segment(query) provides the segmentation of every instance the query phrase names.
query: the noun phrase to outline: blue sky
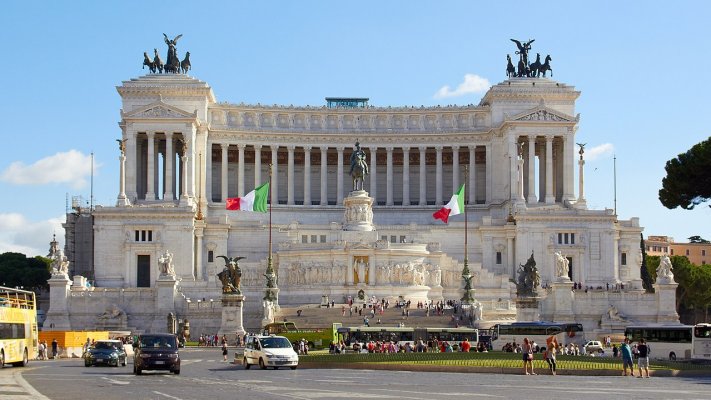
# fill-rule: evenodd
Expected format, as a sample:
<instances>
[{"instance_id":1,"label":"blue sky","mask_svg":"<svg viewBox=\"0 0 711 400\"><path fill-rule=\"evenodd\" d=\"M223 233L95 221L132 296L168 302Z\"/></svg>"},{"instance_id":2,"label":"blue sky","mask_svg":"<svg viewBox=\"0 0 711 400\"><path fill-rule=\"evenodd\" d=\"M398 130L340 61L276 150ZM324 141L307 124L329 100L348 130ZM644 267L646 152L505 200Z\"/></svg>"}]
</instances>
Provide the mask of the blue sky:
<instances>
[{"instance_id":1,"label":"blue sky","mask_svg":"<svg viewBox=\"0 0 711 400\"><path fill-rule=\"evenodd\" d=\"M711 54L702 42L708 39L711 2L695 1L670 2L652 1L545 2L403 1L184 2L4 1L0 21L3 57L0 93L1 135L0 164L0 252L17 251L30 255L46 255L53 232L62 240L67 196L90 196L91 152L94 156L94 203L113 206L118 192L118 156L115 140L120 137L120 98L114 87L147 71L141 69L142 53L157 48L165 58L166 47L161 34L183 35L178 44L180 54L190 50L194 76L210 84L218 101L291 105L322 105L326 96L364 96L375 106L477 104L488 86L505 80L506 53L514 56L515 46L509 39L534 40L532 53L551 54L554 79L582 91L576 110L582 115L575 141L587 143L586 196L590 208L613 208L613 153L617 159L617 211L621 219L639 216L646 235L672 235L678 242L696 234L711 240L708 206L703 205L692 211L665 209L657 200L666 161L711 136L706 119L711 82L703 73L711 63Z\"/></svg>"}]
</instances>

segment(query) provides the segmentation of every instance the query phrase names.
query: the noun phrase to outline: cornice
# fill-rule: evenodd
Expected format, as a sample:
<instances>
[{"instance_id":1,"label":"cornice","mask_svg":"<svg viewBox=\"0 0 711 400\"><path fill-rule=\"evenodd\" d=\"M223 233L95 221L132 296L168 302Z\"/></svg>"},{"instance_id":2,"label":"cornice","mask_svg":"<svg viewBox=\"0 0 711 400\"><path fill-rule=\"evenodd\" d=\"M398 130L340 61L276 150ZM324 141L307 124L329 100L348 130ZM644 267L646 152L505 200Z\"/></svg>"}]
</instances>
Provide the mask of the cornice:
<instances>
[{"instance_id":1,"label":"cornice","mask_svg":"<svg viewBox=\"0 0 711 400\"><path fill-rule=\"evenodd\" d=\"M437 132L433 133L391 132L351 132L325 133L309 131L297 132L261 132L237 130L228 130L210 129L207 140L214 141L227 141L234 144L274 143L285 144L295 144L299 147L306 145L312 145L316 147L321 144L328 143L329 147L336 147L341 145L350 147L356 136L363 147L384 146L388 144L406 144L412 148L423 144L432 145L446 143L458 146L465 147L472 145L484 145L491 142L492 131L464 133L451 133Z\"/></svg>"},{"instance_id":2,"label":"cornice","mask_svg":"<svg viewBox=\"0 0 711 400\"><path fill-rule=\"evenodd\" d=\"M156 96L160 95L167 96L187 96L191 98L201 97L207 99L209 103L215 103L216 100L211 88L208 84L195 78L180 74L150 74L127 81L123 81L121 86L116 87L119 94L123 97L137 97Z\"/></svg>"}]
</instances>

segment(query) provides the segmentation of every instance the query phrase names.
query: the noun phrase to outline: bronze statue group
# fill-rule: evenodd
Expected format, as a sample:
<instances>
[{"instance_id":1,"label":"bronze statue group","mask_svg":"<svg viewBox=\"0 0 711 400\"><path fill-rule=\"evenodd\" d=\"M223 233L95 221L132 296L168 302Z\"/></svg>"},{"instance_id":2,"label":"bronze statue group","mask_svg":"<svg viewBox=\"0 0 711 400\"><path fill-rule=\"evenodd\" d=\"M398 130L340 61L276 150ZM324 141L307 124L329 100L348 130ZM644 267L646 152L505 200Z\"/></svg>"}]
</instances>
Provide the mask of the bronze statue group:
<instances>
[{"instance_id":1,"label":"bronze statue group","mask_svg":"<svg viewBox=\"0 0 711 400\"><path fill-rule=\"evenodd\" d=\"M182 36L182 34L177 36L172 40L164 33L164 38L165 42L168 46L167 62L164 64L159 55L157 49L154 49L154 57L152 61L147 52L144 52L143 68L148 66L150 73L181 73L185 74L191 69L190 56L190 52L186 52L185 58L181 61L178 56L176 46L177 42Z\"/></svg>"},{"instance_id":2,"label":"bronze statue group","mask_svg":"<svg viewBox=\"0 0 711 400\"><path fill-rule=\"evenodd\" d=\"M547 71L550 71L552 78L553 74L550 64L552 60L551 56L547 55L542 64L540 53L537 53L536 59L533 63L529 63L528 53L531 48L531 43L535 42L535 39L522 43L520 41L513 39L509 39L517 44L518 50L515 54L519 55L519 60L516 68L514 67L510 55L507 55L507 67L506 72L508 78L519 77L542 77L540 76L546 77Z\"/></svg>"}]
</instances>

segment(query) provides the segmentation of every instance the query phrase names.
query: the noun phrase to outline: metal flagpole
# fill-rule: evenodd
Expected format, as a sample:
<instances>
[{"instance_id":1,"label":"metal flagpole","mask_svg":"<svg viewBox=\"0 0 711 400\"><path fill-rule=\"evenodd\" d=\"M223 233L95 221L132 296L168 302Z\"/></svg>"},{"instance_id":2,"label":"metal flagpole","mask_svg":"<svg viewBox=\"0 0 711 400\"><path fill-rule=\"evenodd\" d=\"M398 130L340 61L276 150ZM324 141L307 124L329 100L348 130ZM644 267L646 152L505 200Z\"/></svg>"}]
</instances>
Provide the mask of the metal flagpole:
<instances>
[{"instance_id":1,"label":"metal flagpole","mask_svg":"<svg viewBox=\"0 0 711 400\"><path fill-rule=\"evenodd\" d=\"M461 300L462 304L469 305L474 302L474 298L472 297L471 274L468 265L468 225L467 206L468 202L467 195L466 184L468 180L468 166L465 164L464 180L464 184L462 188L464 192L464 215L465 219L464 230L464 266L461 275L464 281L464 294Z\"/></svg>"}]
</instances>

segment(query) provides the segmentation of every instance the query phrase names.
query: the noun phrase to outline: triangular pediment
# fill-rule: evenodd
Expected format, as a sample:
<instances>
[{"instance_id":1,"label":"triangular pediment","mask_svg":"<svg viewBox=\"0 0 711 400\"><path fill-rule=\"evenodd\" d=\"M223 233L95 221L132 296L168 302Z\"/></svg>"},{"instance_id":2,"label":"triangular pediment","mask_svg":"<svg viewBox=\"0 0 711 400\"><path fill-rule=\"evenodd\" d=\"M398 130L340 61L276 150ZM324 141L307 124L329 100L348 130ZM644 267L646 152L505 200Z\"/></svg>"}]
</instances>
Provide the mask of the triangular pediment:
<instances>
[{"instance_id":1,"label":"triangular pediment","mask_svg":"<svg viewBox=\"0 0 711 400\"><path fill-rule=\"evenodd\" d=\"M197 117L197 111L190 113L159 100L159 101L143 106L129 112L122 113L122 118L141 119L183 119L188 118L192 119Z\"/></svg>"},{"instance_id":2,"label":"triangular pediment","mask_svg":"<svg viewBox=\"0 0 711 400\"><path fill-rule=\"evenodd\" d=\"M578 122L578 117L573 117L544 106L538 106L533 108L506 119L510 121L520 121L549 122Z\"/></svg>"}]
</instances>

